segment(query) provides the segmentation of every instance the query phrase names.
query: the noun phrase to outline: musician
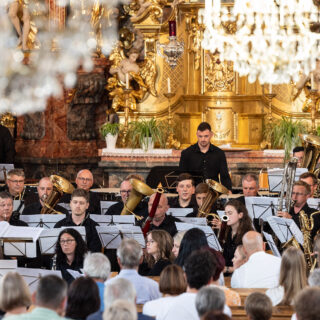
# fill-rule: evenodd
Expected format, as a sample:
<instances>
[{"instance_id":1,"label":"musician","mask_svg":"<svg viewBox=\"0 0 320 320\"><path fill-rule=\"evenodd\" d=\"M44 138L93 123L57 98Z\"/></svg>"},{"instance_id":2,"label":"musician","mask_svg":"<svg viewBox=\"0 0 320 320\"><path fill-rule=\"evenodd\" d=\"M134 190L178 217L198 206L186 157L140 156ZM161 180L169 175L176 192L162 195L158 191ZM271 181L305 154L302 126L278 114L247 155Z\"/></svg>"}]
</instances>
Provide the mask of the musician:
<instances>
[{"instance_id":1,"label":"musician","mask_svg":"<svg viewBox=\"0 0 320 320\"><path fill-rule=\"evenodd\" d=\"M144 182L144 180L142 176L137 174L130 174L123 180L120 186L120 188L121 202L119 202L109 207L108 211L105 213L108 215L120 215L124 207L124 203L126 203L131 193L133 187L132 186L130 182L130 179L136 179L141 181ZM134 210L134 213L138 216L147 217L148 213L148 207L147 202L143 201L141 201Z\"/></svg>"},{"instance_id":2,"label":"musician","mask_svg":"<svg viewBox=\"0 0 320 320\"><path fill-rule=\"evenodd\" d=\"M228 168L225 155L223 151L210 143L210 139L211 139L213 135L210 124L206 122L199 123L197 130L197 135L198 141L197 143L182 151L179 166L180 172L201 172L205 179L209 178L219 182L219 174L220 176L221 182L227 189L232 190L232 185L231 180L228 172Z\"/></svg>"},{"instance_id":3,"label":"musician","mask_svg":"<svg viewBox=\"0 0 320 320\"><path fill-rule=\"evenodd\" d=\"M302 166L302 162L304 157L304 147L300 146L298 146L293 149L293 157L296 157L298 160L297 167L301 167Z\"/></svg>"},{"instance_id":4,"label":"musician","mask_svg":"<svg viewBox=\"0 0 320 320\"><path fill-rule=\"evenodd\" d=\"M180 221L180 220L172 216L166 214L169 208L167 196L165 194L161 194L160 200L154 216L150 227L150 231L155 230L164 230L168 232L173 238L176 233L177 233L177 229L175 223L176 221ZM156 194L151 195L148 204L148 206L149 214L152 207Z\"/></svg>"},{"instance_id":5,"label":"musician","mask_svg":"<svg viewBox=\"0 0 320 320\"><path fill-rule=\"evenodd\" d=\"M259 181L258 177L254 174L249 173L242 177L242 190L243 196L238 197L237 200L241 201L244 205L245 203L245 197L255 197L260 195L258 194L259 188Z\"/></svg>"},{"instance_id":6,"label":"musician","mask_svg":"<svg viewBox=\"0 0 320 320\"><path fill-rule=\"evenodd\" d=\"M301 174L299 178L300 181L304 181L305 182L310 186L311 190L311 192L310 197L314 197L315 192L317 191L318 181L317 177L311 172L306 172L302 174Z\"/></svg>"},{"instance_id":7,"label":"musician","mask_svg":"<svg viewBox=\"0 0 320 320\"><path fill-rule=\"evenodd\" d=\"M14 140L8 128L0 124L0 163L5 163L12 164L14 163L15 151Z\"/></svg>"},{"instance_id":8,"label":"musician","mask_svg":"<svg viewBox=\"0 0 320 320\"><path fill-rule=\"evenodd\" d=\"M309 198L311 193L311 189L309 185L302 181L298 181L293 184L292 199L294 203L289 212L284 212L278 211L277 215L284 218L293 219L299 228L301 228L300 224L299 213L303 211L310 217L311 214L317 210L309 207L307 203L307 199ZM311 238L313 239L320 227L320 215L313 216L314 222L314 227L311 233Z\"/></svg>"},{"instance_id":9,"label":"musician","mask_svg":"<svg viewBox=\"0 0 320 320\"><path fill-rule=\"evenodd\" d=\"M86 211L89 206L89 194L86 190L82 189L77 189L72 192L70 204L72 214L61 220L55 224L54 228L66 227L75 226L84 226L86 230L86 234L87 244L88 250L94 252L101 252L101 245L99 237L96 230L97 223L91 219Z\"/></svg>"},{"instance_id":10,"label":"musician","mask_svg":"<svg viewBox=\"0 0 320 320\"><path fill-rule=\"evenodd\" d=\"M87 210L87 213L96 214L101 214L100 198L98 193L90 191L90 189L93 185L94 181L93 175L90 170L85 169L78 171L75 181L78 189L82 189L87 191L89 194L89 206ZM64 194L62 198L61 198L59 202L62 203L69 203L71 199L71 195L69 194Z\"/></svg>"},{"instance_id":11,"label":"musician","mask_svg":"<svg viewBox=\"0 0 320 320\"><path fill-rule=\"evenodd\" d=\"M45 202L51 193L53 189L53 185L49 177L43 177L39 182L37 188L39 199L38 201L31 204L25 207L22 213L23 215L27 215L40 214ZM62 206L57 205L48 213L53 213L53 214L57 212L60 213L67 215L69 214L68 210L62 207Z\"/></svg>"},{"instance_id":12,"label":"musician","mask_svg":"<svg viewBox=\"0 0 320 320\"><path fill-rule=\"evenodd\" d=\"M196 216L197 209L197 205L196 200L194 194L195 190L195 186L194 181L192 177L189 173L183 173L178 176L176 190L178 194L179 195L175 197L171 197L168 199L169 207L172 208L192 208L194 211Z\"/></svg>"}]
</instances>

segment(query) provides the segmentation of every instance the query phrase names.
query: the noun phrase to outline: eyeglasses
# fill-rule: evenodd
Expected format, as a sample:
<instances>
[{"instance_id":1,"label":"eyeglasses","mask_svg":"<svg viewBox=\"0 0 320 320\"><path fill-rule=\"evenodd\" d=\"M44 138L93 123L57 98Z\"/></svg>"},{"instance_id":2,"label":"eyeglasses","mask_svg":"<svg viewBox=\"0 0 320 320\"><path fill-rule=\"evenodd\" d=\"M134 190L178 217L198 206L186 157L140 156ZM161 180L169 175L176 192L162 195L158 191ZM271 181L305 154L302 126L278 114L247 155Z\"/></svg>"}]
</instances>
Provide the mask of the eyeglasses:
<instances>
[{"instance_id":1,"label":"eyeglasses","mask_svg":"<svg viewBox=\"0 0 320 320\"><path fill-rule=\"evenodd\" d=\"M293 192L292 193L292 197L293 195L300 196L307 195L305 193Z\"/></svg>"},{"instance_id":2,"label":"eyeglasses","mask_svg":"<svg viewBox=\"0 0 320 320\"><path fill-rule=\"evenodd\" d=\"M81 177L77 178L77 179L83 182L90 182L93 180L90 178L86 178Z\"/></svg>"},{"instance_id":3,"label":"eyeglasses","mask_svg":"<svg viewBox=\"0 0 320 320\"><path fill-rule=\"evenodd\" d=\"M15 180L7 179L13 183L20 184L24 183L24 180Z\"/></svg>"},{"instance_id":4,"label":"eyeglasses","mask_svg":"<svg viewBox=\"0 0 320 320\"><path fill-rule=\"evenodd\" d=\"M60 245L63 245L68 244L68 245L72 243L72 242L76 240L74 239L69 239L65 240L60 240Z\"/></svg>"}]
</instances>

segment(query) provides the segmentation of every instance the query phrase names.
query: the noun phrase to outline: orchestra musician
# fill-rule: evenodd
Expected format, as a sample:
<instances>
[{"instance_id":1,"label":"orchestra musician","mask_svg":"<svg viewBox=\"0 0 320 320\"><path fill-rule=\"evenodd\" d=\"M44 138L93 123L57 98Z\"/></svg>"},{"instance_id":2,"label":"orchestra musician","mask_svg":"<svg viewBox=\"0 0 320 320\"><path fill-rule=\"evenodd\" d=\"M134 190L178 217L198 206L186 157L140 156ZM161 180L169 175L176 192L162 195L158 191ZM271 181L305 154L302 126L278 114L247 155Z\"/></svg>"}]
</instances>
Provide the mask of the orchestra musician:
<instances>
[{"instance_id":1,"label":"orchestra musician","mask_svg":"<svg viewBox=\"0 0 320 320\"><path fill-rule=\"evenodd\" d=\"M311 189L311 192L310 197L313 198L317 190L318 184L318 180L315 174L311 172L306 172L302 174L301 174L299 178L300 181L303 181L309 185Z\"/></svg>"}]
</instances>

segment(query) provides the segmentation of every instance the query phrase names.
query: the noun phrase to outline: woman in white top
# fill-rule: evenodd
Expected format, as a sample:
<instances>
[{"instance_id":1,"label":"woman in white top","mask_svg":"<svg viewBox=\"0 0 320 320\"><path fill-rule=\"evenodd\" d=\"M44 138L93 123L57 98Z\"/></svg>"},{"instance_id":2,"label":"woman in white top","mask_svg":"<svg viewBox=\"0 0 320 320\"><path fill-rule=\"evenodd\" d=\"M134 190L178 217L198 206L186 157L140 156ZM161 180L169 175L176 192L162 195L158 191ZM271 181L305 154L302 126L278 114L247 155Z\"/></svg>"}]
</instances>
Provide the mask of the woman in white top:
<instances>
[{"instance_id":1,"label":"woman in white top","mask_svg":"<svg viewBox=\"0 0 320 320\"><path fill-rule=\"evenodd\" d=\"M175 296L182 294L186 291L187 285L183 270L180 266L172 264L167 266L160 274L159 287L160 291L163 295L163 297L155 300L150 301L144 304L143 309L143 314L159 319L164 314L166 314L168 309L170 308Z\"/></svg>"},{"instance_id":2,"label":"woman in white top","mask_svg":"<svg viewBox=\"0 0 320 320\"><path fill-rule=\"evenodd\" d=\"M294 297L305 287L307 286L306 267L304 256L302 251L294 247L290 247L284 251L282 257L280 270L279 285L278 287L267 290L266 294L268 295L272 302L273 306L278 305L292 305Z\"/></svg>"}]
</instances>

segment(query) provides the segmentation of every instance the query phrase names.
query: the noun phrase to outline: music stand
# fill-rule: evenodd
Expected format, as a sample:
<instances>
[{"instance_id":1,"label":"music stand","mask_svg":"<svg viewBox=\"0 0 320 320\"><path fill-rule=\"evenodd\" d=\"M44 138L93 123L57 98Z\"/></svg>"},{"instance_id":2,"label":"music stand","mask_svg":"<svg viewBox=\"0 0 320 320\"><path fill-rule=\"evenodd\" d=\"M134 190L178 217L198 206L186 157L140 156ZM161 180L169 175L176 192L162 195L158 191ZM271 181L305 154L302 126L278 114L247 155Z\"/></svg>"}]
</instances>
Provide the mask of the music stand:
<instances>
[{"instance_id":1,"label":"music stand","mask_svg":"<svg viewBox=\"0 0 320 320\"><path fill-rule=\"evenodd\" d=\"M207 224L206 218L190 217L179 217L179 219L180 221L185 223L197 225L201 225L206 226Z\"/></svg>"},{"instance_id":2,"label":"music stand","mask_svg":"<svg viewBox=\"0 0 320 320\"><path fill-rule=\"evenodd\" d=\"M297 240L299 244L303 245L303 235L301 231L296 224L293 219L288 219L275 216L272 216L267 219L267 221L275 234L279 240L282 244L287 242L288 241L294 236L296 240Z\"/></svg>"},{"instance_id":3,"label":"music stand","mask_svg":"<svg viewBox=\"0 0 320 320\"><path fill-rule=\"evenodd\" d=\"M101 215L106 215L107 212L109 208L113 205L117 203L117 201L100 201L101 213Z\"/></svg>"},{"instance_id":4,"label":"music stand","mask_svg":"<svg viewBox=\"0 0 320 320\"><path fill-rule=\"evenodd\" d=\"M193 208L169 208L167 212L165 213L168 215L170 215L174 217L186 217L186 215L193 212Z\"/></svg>"},{"instance_id":5,"label":"music stand","mask_svg":"<svg viewBox=\"0 0 320 320\"><path fill-rule=\"evenodd\" d=\"M317 210L320 210L320 199L318 198L308 198L307 201L308 206Z\"/></svg>"},{"instance_id":6,"label":"music stand","mask_svg":"<svg viewBox=\"0 0 320 320\"><path fill-rule=\"evenodd\" d=\"M268 197L245 197L245 202L248 213L253 222L254 219L261 219L265 222L269 216L272 216L277 214L277 212L278 198Z\"/></svg>"},{"instance_id":7,"label":"music stand","mask_svg":"<svg viewBox=\"0 0 320 320\"><path fill-rule=\"evenodd\" d=\"M222 251L222 249L218 240L215 234L212 229L208 226L204 226L191 224L185 223L175 222L178 232L182 231L186 231L193 228L197 228L201 230L205 233L209 246L210 247L218 251Z\"/></svg>"},{"instance_id":8,"label":"music stand","mask_svg":"<svg viewBox=\"0 0 320 320\"><path fill-rule=\"evenodd\" d=\"M101 226L97 226L96 229L98 233L99 237L104 248L109 249L117 249L121 243L122 238L131 238L135 240L140 244L142 248L145 248L145 240L142 232L140 227L136 226L128 225L124 225Z\"/></svg>"},{"instance_id":9,"label":"music stand","mask_svg":"<svg viewBox=\"0 0 320 320\"><path fill-rule=\"evenodd\" d=\"M280 257L281 257L281 255L272 237L273 236L268 233L264 232L263 233L263 234L270 248L275 256Z\"/></svg>"},{"instance_id":10,"label":"music stand","mask_svg":"<svg viewBox=\"0 0 320 320\"><path fill-rule=\"evenodd\" d=\"M284 169L268 169L268 178L269 188L269 192L281 192L282 183L284 171ZM302 174L308 171L307 168L297 168L295 174L295 176L294 181L298 181L301 174ZM285 188L284 190L286 190L286 185Z\"/></svg>"},{"instance_id":11,"label":"music stand","mask_svg":"<svg viewBox=\"0 0 320 320\"><path fill-rule=\"evenodd\" d=\"M0 260L0 279L7 273L16 271L17 267L17 261L16 259L14 260Z\"/></svg>"},{"instance_id":12,"label":"music stand","mask_svg":"<svg viewBox=\"0 0 320 320\"><path fill-rule=\"evenodd\" d=\"M101 226L107 226L117 224L122 224L135 225L135 217L132 215L96 215L90 214L90 218L96 222Z\"/></svg>"},{"instance_id":13,"label":"music stand","mask_svg":"<svg viewBox=\"0 0 320 320\"><path fill-rule=\"evenodd\" d=\"M48 229L52 229L57 222L65 218L67 216L63 214L36 214L34 215L20 215L20 220L21 220L25 222L30 226L28 227L38 227Z\"/></svg>"},{"instance_id":14,"label":"music stand","mask_svg":"<svg viewBox=\"0 0 320 320\"><path fill-rule=\"evenodd\" d=\"M44 229L39 238L39 243L41 254L48 255L54 254L55 252L56 243L58 239L58 237L61 231L67 228L71 228L74 229L79 232L84 240L85 242L86 240L86 232L85 227L81 226L70 226L66 227L57 228L49 229Z\"/></svg>"},{"instance_id":15,"label":"music stand","mask_svg":"<svg viewBox=\"0 0 320 320\"><path fill-rule=\"evenodd\" d=\"M4 163L0 164L0 181L4 181L5 183L5 177L6 179L7 172L13 169L14 169L14 164L2 164Z\"/></svg>"}]
</instances>

